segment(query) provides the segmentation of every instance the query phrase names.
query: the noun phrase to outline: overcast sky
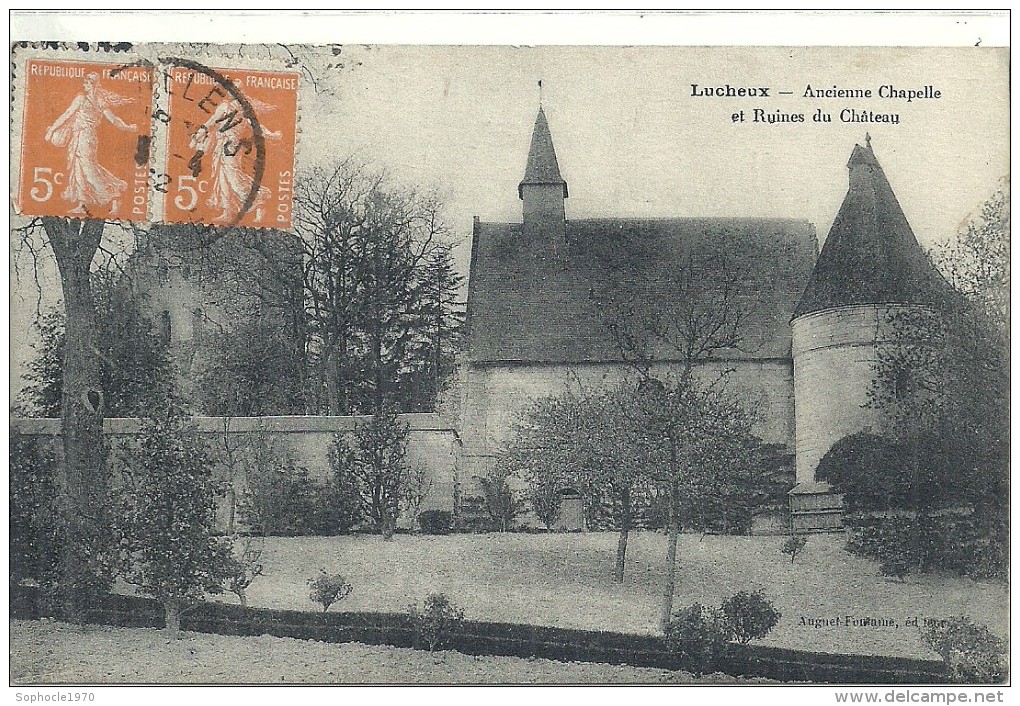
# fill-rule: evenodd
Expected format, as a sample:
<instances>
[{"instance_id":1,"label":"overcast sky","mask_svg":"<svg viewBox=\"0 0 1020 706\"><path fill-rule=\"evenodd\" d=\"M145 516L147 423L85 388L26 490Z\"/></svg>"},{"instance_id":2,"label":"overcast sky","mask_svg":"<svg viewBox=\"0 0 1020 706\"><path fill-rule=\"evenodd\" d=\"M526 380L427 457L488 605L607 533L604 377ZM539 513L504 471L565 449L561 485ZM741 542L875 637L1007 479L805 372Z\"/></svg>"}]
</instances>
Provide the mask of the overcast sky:
<instances>
[{"instance_id":1,"label":"overcast sky","mask_svg":"<svg viewBox=\"0 0 1020 706\"><path fill-rule=\"evenodd\" d=\"M866 132L919 240L926 246L950 236L995 188L997 180L1009 172L1007 49L953 49L554 47L344 47L347 57L361 63L333 78L330 93L302 92L299 166L353 154L388 168L399 180L444 192L448 222L460 244L456 256L466 275L472 215L488 221L520 221L516 186L523 173L531 131L539 104L538 79L543 81L543 100L563 175L570 187L566 217L768 216L809 219L823 239L846 191L846 160ZM12 372L16 377L30 352L26 332L36 294L33 284L15 281L12 302ZM883 84L918 91L929 85L942 94L938 99L899 100L802 97L808 84L815 88L879 89ZM693 98L691 86L769 87L770 98ZM898 115L899 123L843 123L838 116L843 108ZM752 109L805 115L805 123L754 124ZM832 115L832 123L816 124L810 118L819 107ZM747 122L733 123L731 114L744 110Z\"/></svg>"},{"instance_id":2,"label":"overcast sky","mask_svg":"<svg viewBox=\"0 0 1020 706\"><path fill-rule=\"evenodd\" d=\"M352 51L363 64L343 77L340 97L306 100L302 118L302 158L311 159L351 152L377 159L406 179L448 191L450 225L467 237L473 214L485 220L520 220L516 186L522 175L539 98L537 82L543 80L543 100L563 174L569 185L568 218L603 216L777 216L811 220L823 238L846 190L846 162L854 145L870 132L875 150L919 239L926 244L949 236L1008 171L1008 53L1004 50L955 49L571 48L455 48L387 47ZM942 93L939 99L918 100L803 98L808 87L866 88L875 94L882 85L918 90L929 84ZM770 98L693 98L691 85L770 87ZM898 114L900 124L839 122L841 109ZM805 114L806 123L754 124L750 117L754 108ZM833 115L833 123L815 124L810 118L818 106ZM749 121L734 124L730 116L743 108Z\"/></svg>"}]
</instances>

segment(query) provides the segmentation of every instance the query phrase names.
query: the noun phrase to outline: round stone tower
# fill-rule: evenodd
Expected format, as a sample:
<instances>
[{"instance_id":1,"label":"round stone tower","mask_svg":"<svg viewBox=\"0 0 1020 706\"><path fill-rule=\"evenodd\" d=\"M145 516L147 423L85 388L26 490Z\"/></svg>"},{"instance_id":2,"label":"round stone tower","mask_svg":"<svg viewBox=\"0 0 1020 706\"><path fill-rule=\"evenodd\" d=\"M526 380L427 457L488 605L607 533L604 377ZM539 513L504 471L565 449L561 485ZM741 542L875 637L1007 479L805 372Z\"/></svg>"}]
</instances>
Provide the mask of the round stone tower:
<instances>
[{"instance_id":1,"label":"round stone tower","mask_svg":"<svg viewBox=\"0 0 1020 706\"><path fill-rule=\"evenodd\" d=\"M832 494L827 483L816 481L815 472L820 460L833 445L844 437L867 429L880 435L886 423L882 411L868 404L868 394L876 379L876 365L881 347L893 344L892 316L906 307L926 306L944 285L918 243L872 149L869 136L864 147L856 145L848 163L850 186L831 228L792 321L792 350L794 374L797 485L790 495L795 530L820 530L840 526L841 498Z\"/></svg>"}]
</instances>

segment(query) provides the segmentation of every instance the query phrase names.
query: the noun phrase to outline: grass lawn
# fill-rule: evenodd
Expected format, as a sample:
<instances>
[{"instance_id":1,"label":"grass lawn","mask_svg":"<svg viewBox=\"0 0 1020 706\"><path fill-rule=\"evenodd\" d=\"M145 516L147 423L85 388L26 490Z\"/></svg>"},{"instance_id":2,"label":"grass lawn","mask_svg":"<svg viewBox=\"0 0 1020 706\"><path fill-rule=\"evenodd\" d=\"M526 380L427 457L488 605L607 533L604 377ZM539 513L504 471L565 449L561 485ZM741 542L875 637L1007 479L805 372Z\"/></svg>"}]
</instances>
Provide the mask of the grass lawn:
<instances>
[{"instance_id":1,"label":"grass lawn","mask_svg":"<svg viewBox=\"0 0 1020 706\"><path fill-rule=\"evenodd\" d=\"M10 680L12 684L151 683L175 684L426 683L741 683L766 681L734 678L719 674L697 679L686 673L634 667L501 657L476 657L453 652L429 652L353 643L332 644L266 636L245 638L186 632L183 639L169 642L162 630L91 626L79 627L61 623L32 621L11 621Z\"/></svg>"},{"instance_id":2,"label":"grass lawn","mask_svg":"<svg viewBox=\"0 0 1020 706\"><path fill-rule=\"evenodd\" d=\"M665 537L656 533L634 533L629 547L627 580L622 586L611 581L616 535L609 533L578 534L501 534L434 536L399 535L390 543L373 536L267 539L263 557L266 572L248 589L250 606L315 611L305 582L322 567L343 573L355 590L331 611L402 611L431 592L444 592L465 609L468 618L620 632L656 633L664 574ZM876 564L844 552L842 535L812 536L794 564L778 550L784 537L682 536L675 607L697 602L716 605L737 591L763 589L783 614L779 624L761 644L825 652L935 658L906 620L967 615L1003 636L1008 636L1008 590L1005 584L942 576L911 576L904 582L879 576ZM813 627L807 620L840 618L845 623L846 617L894 620L894 624ZM237 601L230 593L220 600Z\"/></svg>"}]
</instances>

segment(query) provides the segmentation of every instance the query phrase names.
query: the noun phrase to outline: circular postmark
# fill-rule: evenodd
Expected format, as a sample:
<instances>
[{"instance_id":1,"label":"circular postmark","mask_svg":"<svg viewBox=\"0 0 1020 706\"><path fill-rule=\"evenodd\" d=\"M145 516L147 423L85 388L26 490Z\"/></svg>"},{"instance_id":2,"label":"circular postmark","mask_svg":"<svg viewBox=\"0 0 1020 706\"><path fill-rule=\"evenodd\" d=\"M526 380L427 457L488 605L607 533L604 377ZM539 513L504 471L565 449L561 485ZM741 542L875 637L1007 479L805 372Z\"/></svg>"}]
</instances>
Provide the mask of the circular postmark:
<instances>
[{"instance_id":1,"label":"circular postmark","mask_svg":"<svg viewBox=\"0 0 1020 706\"><path fill-rule=\"evenodd\" d=\"M261 208L264 197L263 180L265 176L267 159L266 134L253 101L222 71L208 67L194 60L178 57L161 57L159 61L165 68L166 90L172 101L164 117L170 133L167 160L168 183L175 180L184 193L175 195L173 203L181 211L195 211L202 196L219 213L198 220L206 225L228 228L238 226L253 209ZM171 159L184 161L183 172L170 166ZM174 69L187 70L183 78Z\"/></svg>"}]
</instances>

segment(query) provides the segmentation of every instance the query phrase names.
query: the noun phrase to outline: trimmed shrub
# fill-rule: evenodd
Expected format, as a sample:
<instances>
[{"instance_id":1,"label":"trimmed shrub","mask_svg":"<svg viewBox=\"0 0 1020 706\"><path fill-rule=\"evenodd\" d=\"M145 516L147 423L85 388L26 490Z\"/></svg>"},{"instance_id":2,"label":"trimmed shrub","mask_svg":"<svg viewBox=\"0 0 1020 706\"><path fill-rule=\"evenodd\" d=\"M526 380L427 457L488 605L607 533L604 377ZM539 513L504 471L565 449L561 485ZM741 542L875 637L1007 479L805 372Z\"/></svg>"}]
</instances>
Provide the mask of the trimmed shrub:
<instances>
[{"instance_id":1,"label":"trimmed shrub","mask_svg":"<svg viewBox=\"0 0 1020 706\"><path fill-rule=\"evenodd\" d=\"M721 610L696 604L675 611L671 620L665 631L664 640L667 649L679 658L681 668L696 675L700 675L716 671L719 661L725 656L728 643L732 636L732 627Z\"/></svg>"},{"instance_id":2,"label":"trimmed shrub","mask_svg":"<svg viewBox=\"0 0 1020 706\"><path fill-rule=\"evenodd\" d=\"M423 533L434 535L443 535L450 534L452 525L452 513L441 510L428 510L418 513L417 521Z\"/></svg>"},{"instance_id":3,"label":"trimmed shrub","mask_svg":"<svg viewBox=\"0 0 1020 706\"><path fill-rule=\"evenodd\" d=\"M742 591L723 602L721 609L729 624L735 639L741 644L747 644L752 640L761 638L768 634L779 621L781 614L770 600L769 601L760 590L753 593Z\"/></svg>"},{"instance_id":4,"label":"trimmed shrub","mask_svg":"<svg viewBox=\"0 0 1020 706\"><path fill-rule=\"evenodd\" d=\"M408 610L408 616L414 630L416 647L426 643L430 652L448 647L464 621L464 611L451 602L445 594L430 594L425 600L422 609L413 604Z\"/></svg>"},{"instance_id":5,"label":"trimmed shrub","mask_svg":"<svg viewBox=\"0 0 1020 706\"><path fill-rule=\"evenodd\" d=\"M932 621L920 628L922 638L942 658L953 681L959 683L1000 683L1006 680L1009 671L1006 656L1008 649L1006 642L993 634L984 626L975 624L968 618L962 616L945 620Z\"/></svg>"},{"instance_id":6,"label":"trimmed shrub","mask_svg":"<svg viewBox=\"0 0 1020 706\"><path fill-rule=\"evenodd\" d=\"M794 563L797 554L801 552L806 545L807 541L806 537L799 535L788 538L781 547L780 551L785 554L789 555L791 558L791 563Z\"/></svg>"},{"instance_id":7,"label":"trimmed shrub","mask_svg":"<svg viewBox=\"0 0 1020 706\"><path fill-rule=\"evenodd\" d=\"M909 507L911 499L911 489L909 479L903 471L906 465L906 450L894 441L877 435L863 432L847 436L835 443L820 461L816 471L816 478L829 482L843 495L844 507L849 512Z\"/></svg>"},{"instance_id":8,"label":"trimmed shrub","mask_svg":"<svg viewBox=\"0 0 1020 706\"><path fill-rule=\"evenodd\" d=\"M352 591L352 587L341 574L330 574L323 568L318 576L308 579L307 583L310 587L309 599L323 606L323 613L328 611L330 606L348 596Z\"/></svg>"}]
</instances>

